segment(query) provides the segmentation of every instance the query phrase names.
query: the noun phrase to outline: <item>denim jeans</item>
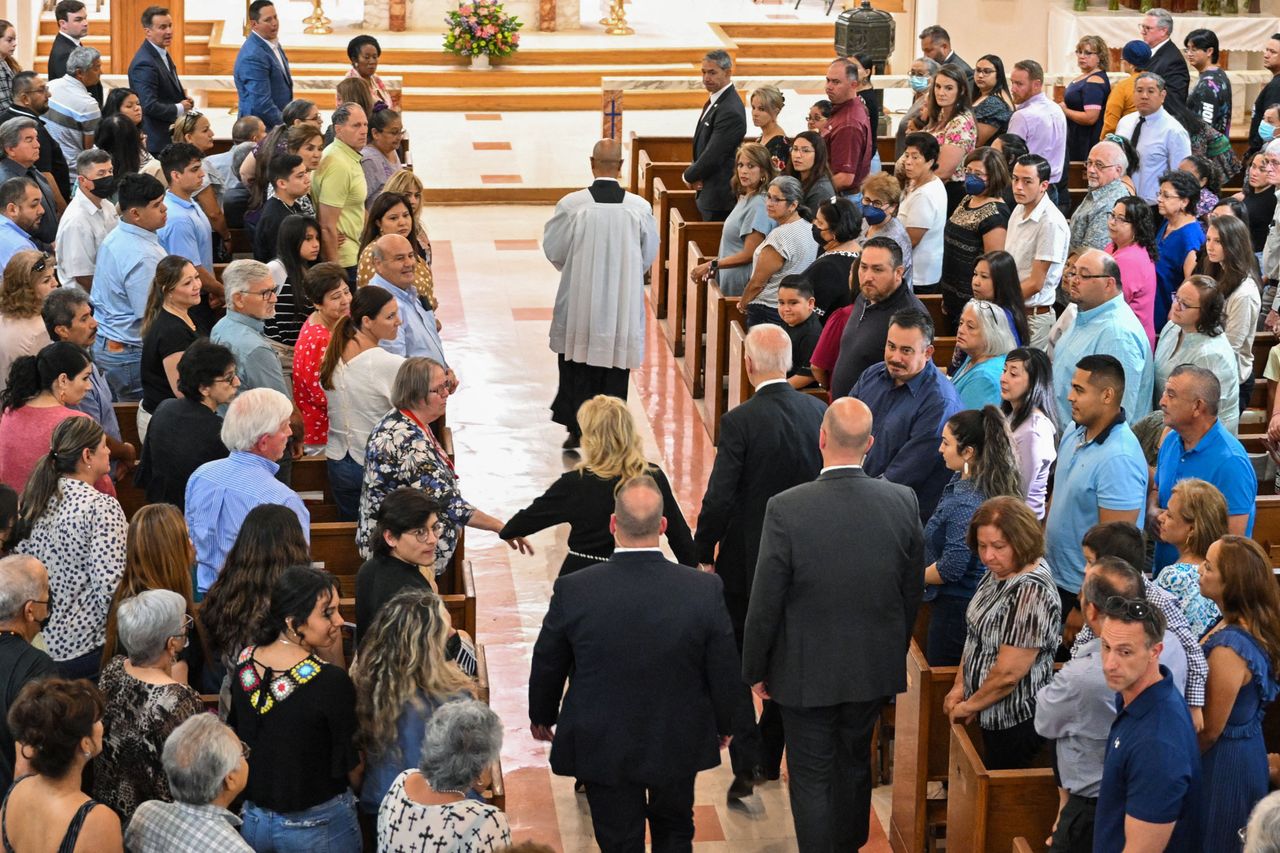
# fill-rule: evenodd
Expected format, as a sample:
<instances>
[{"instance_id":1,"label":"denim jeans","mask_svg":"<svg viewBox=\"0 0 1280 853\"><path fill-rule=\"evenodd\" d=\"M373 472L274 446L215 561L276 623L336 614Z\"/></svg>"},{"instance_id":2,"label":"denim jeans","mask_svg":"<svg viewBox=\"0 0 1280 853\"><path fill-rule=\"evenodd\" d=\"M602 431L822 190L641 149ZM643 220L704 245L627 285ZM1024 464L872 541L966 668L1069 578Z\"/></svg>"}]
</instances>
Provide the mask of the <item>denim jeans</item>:
<instances>
[{"instance_id":1,"label":"denim jeans","mask_svg":"<svg viewBox=\"0 0 1280 853\"><path fill-rule=\"evenodd\" d=\"M338 509L339 521L357 521L364 472L364 468L348 454L340 460L326 459L330 487Z\"/></svg>"},{"instance_id":2,"label":"denim jeans","mask_svg":"<svg viewBox=\"0 0 1280 853\"><path fill-rule=\"evenodd\" d=\"M132 402L141 401L142 395L141 370L140 366L142 350L141 346L123 345L124 349L118 352L112 352L107 349L105 338L98 337L93 347L93 360L103 372L116 402Z\"/></svg>"},{"instance_id":3,"label":"denim jeans","mask_svg":"<svg viewBox=\"0 0 1280 853\"><path fill-rule=\"evenodd\" d=\"M759 302L753 302L748 304L745 317L747 330L762 323L769 323L785 327L777 309Z\"/></svg>"},{"instance_id":4,"label":"denim jeans","mask_svg":"<svg viewBox=\"0 0 1280 853\"><path fill-rule=\"evenodd\" d=\"M362 843L356 812L354 795L349 791L304 811L285 814L264 809L247 800L243 805L241 835L256 853L359 853Z\"/></svg>"}]
</instances>

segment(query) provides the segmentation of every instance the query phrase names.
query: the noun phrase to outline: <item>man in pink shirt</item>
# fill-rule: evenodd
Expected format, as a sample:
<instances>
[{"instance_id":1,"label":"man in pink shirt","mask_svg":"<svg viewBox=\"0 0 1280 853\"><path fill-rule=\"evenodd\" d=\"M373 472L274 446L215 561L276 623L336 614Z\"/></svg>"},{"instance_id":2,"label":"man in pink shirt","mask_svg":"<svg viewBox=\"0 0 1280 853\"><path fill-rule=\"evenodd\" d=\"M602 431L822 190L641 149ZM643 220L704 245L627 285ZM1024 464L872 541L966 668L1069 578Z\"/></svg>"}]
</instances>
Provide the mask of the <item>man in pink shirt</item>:
<instances>
[{"instance_id":1,"label":"man in pink shirt","mask_svg":"<svg viewBox=\"0 0 1280 853\"><path fill-rule=\"evenodd\" d=\"M1067 125L1065 116L1060 107L1043 93L1044 75L1042 66L1034 60L1021 60L1015 64L1009 80L1011 92L1017 106L1008 126L1008 132L1021 136L1027 144L1028 152L1042 156L1048 161L1051 170L1049 191L1053 201L1057 205L1056 188L1065 165Z\"/></svg>"}]
</instances>

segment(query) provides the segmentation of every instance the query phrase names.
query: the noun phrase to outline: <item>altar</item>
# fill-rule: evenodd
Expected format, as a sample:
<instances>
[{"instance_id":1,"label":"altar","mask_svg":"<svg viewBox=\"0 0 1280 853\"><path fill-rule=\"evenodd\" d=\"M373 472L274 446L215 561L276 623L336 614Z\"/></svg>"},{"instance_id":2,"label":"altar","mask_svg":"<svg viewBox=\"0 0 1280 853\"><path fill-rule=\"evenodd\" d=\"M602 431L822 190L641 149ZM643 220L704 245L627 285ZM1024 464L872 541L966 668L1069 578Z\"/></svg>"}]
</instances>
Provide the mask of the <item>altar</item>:
<instances>
[{"instance_id":1,"label":"altar","mask_svg":"<svg viewBox=\"0 0 1280 853\"><path fill-rule=\"evenodd\" d=\"M506 13L519 18L524 24L524 33L541 29L560 31L575 30L581 28L579 0L502 0ZM457 9L457 0L403 0L406 10L406 31L430 34L443 33L446 28L446 13ZM393 0L364 0L364 14L363 27L373 34L389 31L390 10ZM541 27L544 14L554 19L552 27Z\"/></svg>"}]
</instances>

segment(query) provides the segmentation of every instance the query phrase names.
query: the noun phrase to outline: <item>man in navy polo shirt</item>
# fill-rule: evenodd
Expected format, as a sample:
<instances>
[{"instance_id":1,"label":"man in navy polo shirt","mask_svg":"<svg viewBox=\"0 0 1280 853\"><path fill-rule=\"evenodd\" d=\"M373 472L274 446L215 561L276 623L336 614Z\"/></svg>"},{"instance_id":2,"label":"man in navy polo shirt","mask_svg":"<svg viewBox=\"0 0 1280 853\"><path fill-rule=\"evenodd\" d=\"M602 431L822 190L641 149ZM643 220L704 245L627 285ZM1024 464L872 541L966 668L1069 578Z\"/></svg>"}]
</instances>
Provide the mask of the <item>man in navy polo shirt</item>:
<instances>
[{"instance_id":1,"label":"man in navy polo shirt","mask_svg":"<svg viewBox=\"0 0 1280 853\"><path fill-rule=\"evenodd\" d=\"M1160 401L1165 425L1171 430L1160 445L1153 482L1149 512L1153 517L1167 508L1173 487L1179 481L1190 478L1201 479L1216 487L1227 501L1229 534L1251 536L1255 518L1256 474L1245 450L1237 438L1229 433L1218 418L1220 382L1212 371L1189 364L1180 364L1170 375ZM1157 576L1164 567L1177 561L1178 552L1175 546L1158 540L1152 572Z\"/></svg>"},{"instance_id":2,"label":"man in navy polo shirt","mask_svg":"<svg viewBox=\"0 0 1280 853\"><path fill-rule=\"evenodd\" d=\"M1188 709L1168 670L1159 663L1165 626L1163 614L1145 599L1110 598L1104 611L1101 636L1102 664L1108 687L1116 691L1117 716L1110 729L1096 813L1093 841L1095 853L1128 850L1196 851L1199 846L1201 763L1199 747Z\"/></svg>"},{"instance_id":3,"label":"man in navy polo shirt","mask_svg":"<svg viewBox=\"0 0 1280 853\"><path fill-rule=\"evenodd\" d=\"M1108 354L1094 354L1078 360L1067 396L1075 428L1067 429L1060 443L1051 505L1046 524L1046 557L1060 593L1064 623L1072 609L1078 609L1078 594L1083 581L1085 563L1081 543L1086 532L1096 524L1121 521L1142 527L1148 489L1148 467L1139 442L1126 422L1122 405L1126 376L1119 360Z\"/></svg>"}]
</instances>

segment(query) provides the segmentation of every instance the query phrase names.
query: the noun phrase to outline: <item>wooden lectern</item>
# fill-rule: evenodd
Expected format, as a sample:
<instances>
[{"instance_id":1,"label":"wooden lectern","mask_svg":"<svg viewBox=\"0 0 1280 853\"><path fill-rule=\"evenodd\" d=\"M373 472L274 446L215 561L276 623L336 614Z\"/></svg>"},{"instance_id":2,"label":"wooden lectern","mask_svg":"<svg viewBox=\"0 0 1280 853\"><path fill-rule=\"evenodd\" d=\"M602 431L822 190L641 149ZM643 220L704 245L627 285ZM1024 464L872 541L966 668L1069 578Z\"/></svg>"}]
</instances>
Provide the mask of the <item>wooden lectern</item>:
<instances>
[{"instance_id":1,"label":"wooden lectern","mask_svg":"<svg viewBox=\"0 0 1280 853\"><path fill-rule=\"evenodd\" d=\"M112 0L110 22L111 56L111 67L109 73L126 74L130 63L144 38L141 22L142 12L150 6L157 5L156 0ZM168 5L173 22L174 36L168 50L180 75L185 71L185 17L184 2L178 0Z\"/></svg>"}]
</instances>

